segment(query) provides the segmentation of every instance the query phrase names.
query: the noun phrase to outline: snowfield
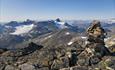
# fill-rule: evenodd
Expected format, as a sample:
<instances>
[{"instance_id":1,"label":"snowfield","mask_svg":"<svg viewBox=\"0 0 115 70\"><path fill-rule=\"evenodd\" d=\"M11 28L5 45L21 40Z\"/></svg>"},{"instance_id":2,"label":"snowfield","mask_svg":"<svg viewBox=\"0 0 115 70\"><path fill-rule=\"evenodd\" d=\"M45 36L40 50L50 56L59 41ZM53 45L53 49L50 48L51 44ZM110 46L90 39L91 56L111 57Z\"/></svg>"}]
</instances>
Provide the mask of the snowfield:
<instances>
[{"instance_id":1,"label":"snowfield","mask_svg":"<svg viewBox=\"0 0 115 70\"><path fill-rule=\"evenodd\" d=\"M55 22L57 25L57 27L62 28L60 29L67 28L67 26L65 26L65 22L59 22L55 21Z\"/></svg>"},{"instance_id":2,"label":"snowfield","mask_svg":"<svg viewBox=\"0 0 115 70\"><path fill-rule=\"evenodd\" d=\"M14 35L19 35L27 33L31 30L32 30L32 29L34 26L34 24L29 24L31 25L25 25L17 26L15 32L9 34Z\"/></svg>"}]
</instances>

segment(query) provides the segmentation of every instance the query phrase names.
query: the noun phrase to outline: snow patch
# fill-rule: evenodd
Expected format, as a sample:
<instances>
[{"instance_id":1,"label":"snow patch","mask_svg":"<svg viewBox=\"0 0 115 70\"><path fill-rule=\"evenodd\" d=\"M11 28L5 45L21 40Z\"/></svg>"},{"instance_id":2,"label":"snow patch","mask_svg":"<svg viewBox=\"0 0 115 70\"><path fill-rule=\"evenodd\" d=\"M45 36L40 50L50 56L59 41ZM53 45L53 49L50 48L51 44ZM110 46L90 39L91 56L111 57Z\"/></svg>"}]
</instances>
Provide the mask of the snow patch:
<instances>
[{"instance_id":1,"label":"snow patch","mask_svg":"<svg viewBox=\"0 0 115 70\"><path fill-rule=\"evenodd\" d=\"M51 35L49 36L47 37L50 38L53 36Z\"/></svg>"},{"instance_id":2,"label":"snow patch","mask_svg":"<svg viewBox=\"0 0 115 70\"><path fill-rule=\"evenodd\" d=\"M57 22L58 24L63 25L66 23L64 22Z\"/></svg>"},{"instance_id":3,"label":"snow patch","mask_svg":"<svg viewBox=\"0 0 115 70\"><path fill-rule=\"evenodd\" d=\"M84 36L80 37L83 39L87 39L87 37L82 37Z\"/></svg>"},{"instance_id":4,"label":"snow patch","mask_svg":"<svg viewBox=\"0 0 115 70\"><path fill-rule=\"evenodd\" d=\"M49 36L44 38L44 40L45 40L52 37L52 35Z\"/></svg>"},{"instance_id":5,"label":"snow patch","mask_svg":"<svg viewBox=\"0 0 115 70\"><path fill-rule=\"evenodd\" d=\"M64 34L68 35L71 33L67 32Z\"/></svg>"},{"instance_id":6,"label":"snow patch","mask_svg":"<svg viewBox=\"0 0 115 70\"><path fill-rule=\"evenodd\" d=\"M14 35L19 35L27 33L31 30L32 30L32 29L34 26L34 24L29 24L31 25L23 25L15 27L16 28L15 32L9 34Z\"/></svg>"},{"instance_id":7,"label":"snow patch","mask_svg":"<svg viewBox=\"0 0 115 70\"><path fill-rule=\"evenodd\" d=\"M12 28L12 26L4 26L7 28Z\"/></svg>"},{"instance_id":8,"label":"snow patch","mask_svg":"<svg viewBox=\"0 0 115 70\"><path fill-rule=\"evenodd\" d=\"M107 46L106 44L105 47L109 48L108 44Z\"/></svg>"},{"instance_id":9,"label":"snow patch","mask_svg":"<svg viewBox=\"0 0 115 70\"><path fill-rule=\"evenodd\" d=\"M111 38L109 37L107 38L105 38L104 41L105 42Z\"/></svg>"},{"instance_id":10,"label":"snow patch","mask_svg":"<svg viewBox=\"0 0 115 70\"><path fill-rule=\"evenodd\" d=\"M85 41L85 45L89 44L89 41Z\"/></svg>"},{"instance_id":11,"label":"snow patch","mask_svg":"<svg viewBox=\"0 0 115 70\"><path fill-rule=\"evenodd\" d=\"M73 43L73 42L72 41L67 44L70 45Z\"/></svg>"}]
</instances>

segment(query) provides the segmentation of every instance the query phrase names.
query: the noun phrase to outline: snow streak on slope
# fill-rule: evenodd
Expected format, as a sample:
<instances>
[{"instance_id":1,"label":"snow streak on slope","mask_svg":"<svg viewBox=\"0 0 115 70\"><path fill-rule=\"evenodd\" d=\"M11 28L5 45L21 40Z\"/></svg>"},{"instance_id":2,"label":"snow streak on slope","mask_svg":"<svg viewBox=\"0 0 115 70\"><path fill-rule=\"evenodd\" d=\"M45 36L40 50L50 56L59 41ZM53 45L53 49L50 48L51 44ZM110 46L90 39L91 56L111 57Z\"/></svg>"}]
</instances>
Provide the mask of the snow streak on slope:
<instances>
[{"instance_id":1,"label":"snow streak on slope","mask_svg":"<svg viewBox=\"0 0 115 70\"><path fill-rule=\"evenodd\" d=\"M34 24L29 24L31 25L25 25L17 26L15 32L9 34L16 35L20 35L26 33L28 33L34 26Z\"/></svg>"}]
</instances>

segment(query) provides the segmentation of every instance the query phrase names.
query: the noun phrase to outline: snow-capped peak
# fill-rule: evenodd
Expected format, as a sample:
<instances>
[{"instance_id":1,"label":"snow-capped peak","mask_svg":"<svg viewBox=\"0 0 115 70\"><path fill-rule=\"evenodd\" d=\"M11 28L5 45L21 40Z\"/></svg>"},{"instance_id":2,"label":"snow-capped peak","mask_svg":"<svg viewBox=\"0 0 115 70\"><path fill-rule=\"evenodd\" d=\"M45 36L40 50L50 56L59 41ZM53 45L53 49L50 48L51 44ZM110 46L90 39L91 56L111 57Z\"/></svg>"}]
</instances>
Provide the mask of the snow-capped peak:
<instances>
[{"instance_id":1,"label":"snow-capped peak","mask_svg":"<svg viewBox=\"0 0 115 70\"><path fill-rule=\"evenodd\" d=\"M62 25L66 24L65 23L65 22L60 21L62 22L55 21L55 23Z\"/></svg>"},{"instance_id":2,"label":"snow-capped peak","mask_svg":"<svg viewBox=\"0 0 115 70\"><path fill-rule=\"evenodd\" d=\"M34 24L29 24L31 25L23 25L15 27L16 28L15 32L9 34L14 35L19 35L27 33L34 27Z\"/></svg>"},{"instance_id":3,"label":"snow-capped peak","mask_svg":"<svg viewBox=\"0 0 115 70\"><path fill-rule=\"evenodd\" d=\"M65 26L65 22L61 21L60 22L58 21L53 21L56 23L57 27L62 28L60 29L67 28L67 26Z\"/></svg>"}]
</instances>

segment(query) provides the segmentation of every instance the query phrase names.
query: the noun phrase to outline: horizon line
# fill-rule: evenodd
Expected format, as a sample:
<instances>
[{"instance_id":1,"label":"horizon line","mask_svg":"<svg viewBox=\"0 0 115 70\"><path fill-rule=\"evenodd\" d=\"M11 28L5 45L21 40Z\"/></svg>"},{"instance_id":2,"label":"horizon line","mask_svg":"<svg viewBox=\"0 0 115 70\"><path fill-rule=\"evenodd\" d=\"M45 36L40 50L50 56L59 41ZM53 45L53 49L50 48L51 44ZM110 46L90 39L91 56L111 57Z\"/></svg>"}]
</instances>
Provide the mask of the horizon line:
<instances>
[{"instance_id":1,"label":"horizon line","mask_svg":"<svg viewBox=\"0 0 115 70\"><path fill-rule=\"evenodd\" d=\"M53 18L41 19L36 19L26 18L24 19L19 19L7 20L0 20L0 22L8 22L15 21L20 22L25 21L29 19L29 20L38 21L43 21L52 20L56 20L57 18ZM76 20L85 20L83 21L88 20L115 20L115 18L94 18L90 19L92 18L86 19L70 19L58 18L60 19L64 21L68 21L71 20L69 21Z\"/></svg>"}]
</instances>

